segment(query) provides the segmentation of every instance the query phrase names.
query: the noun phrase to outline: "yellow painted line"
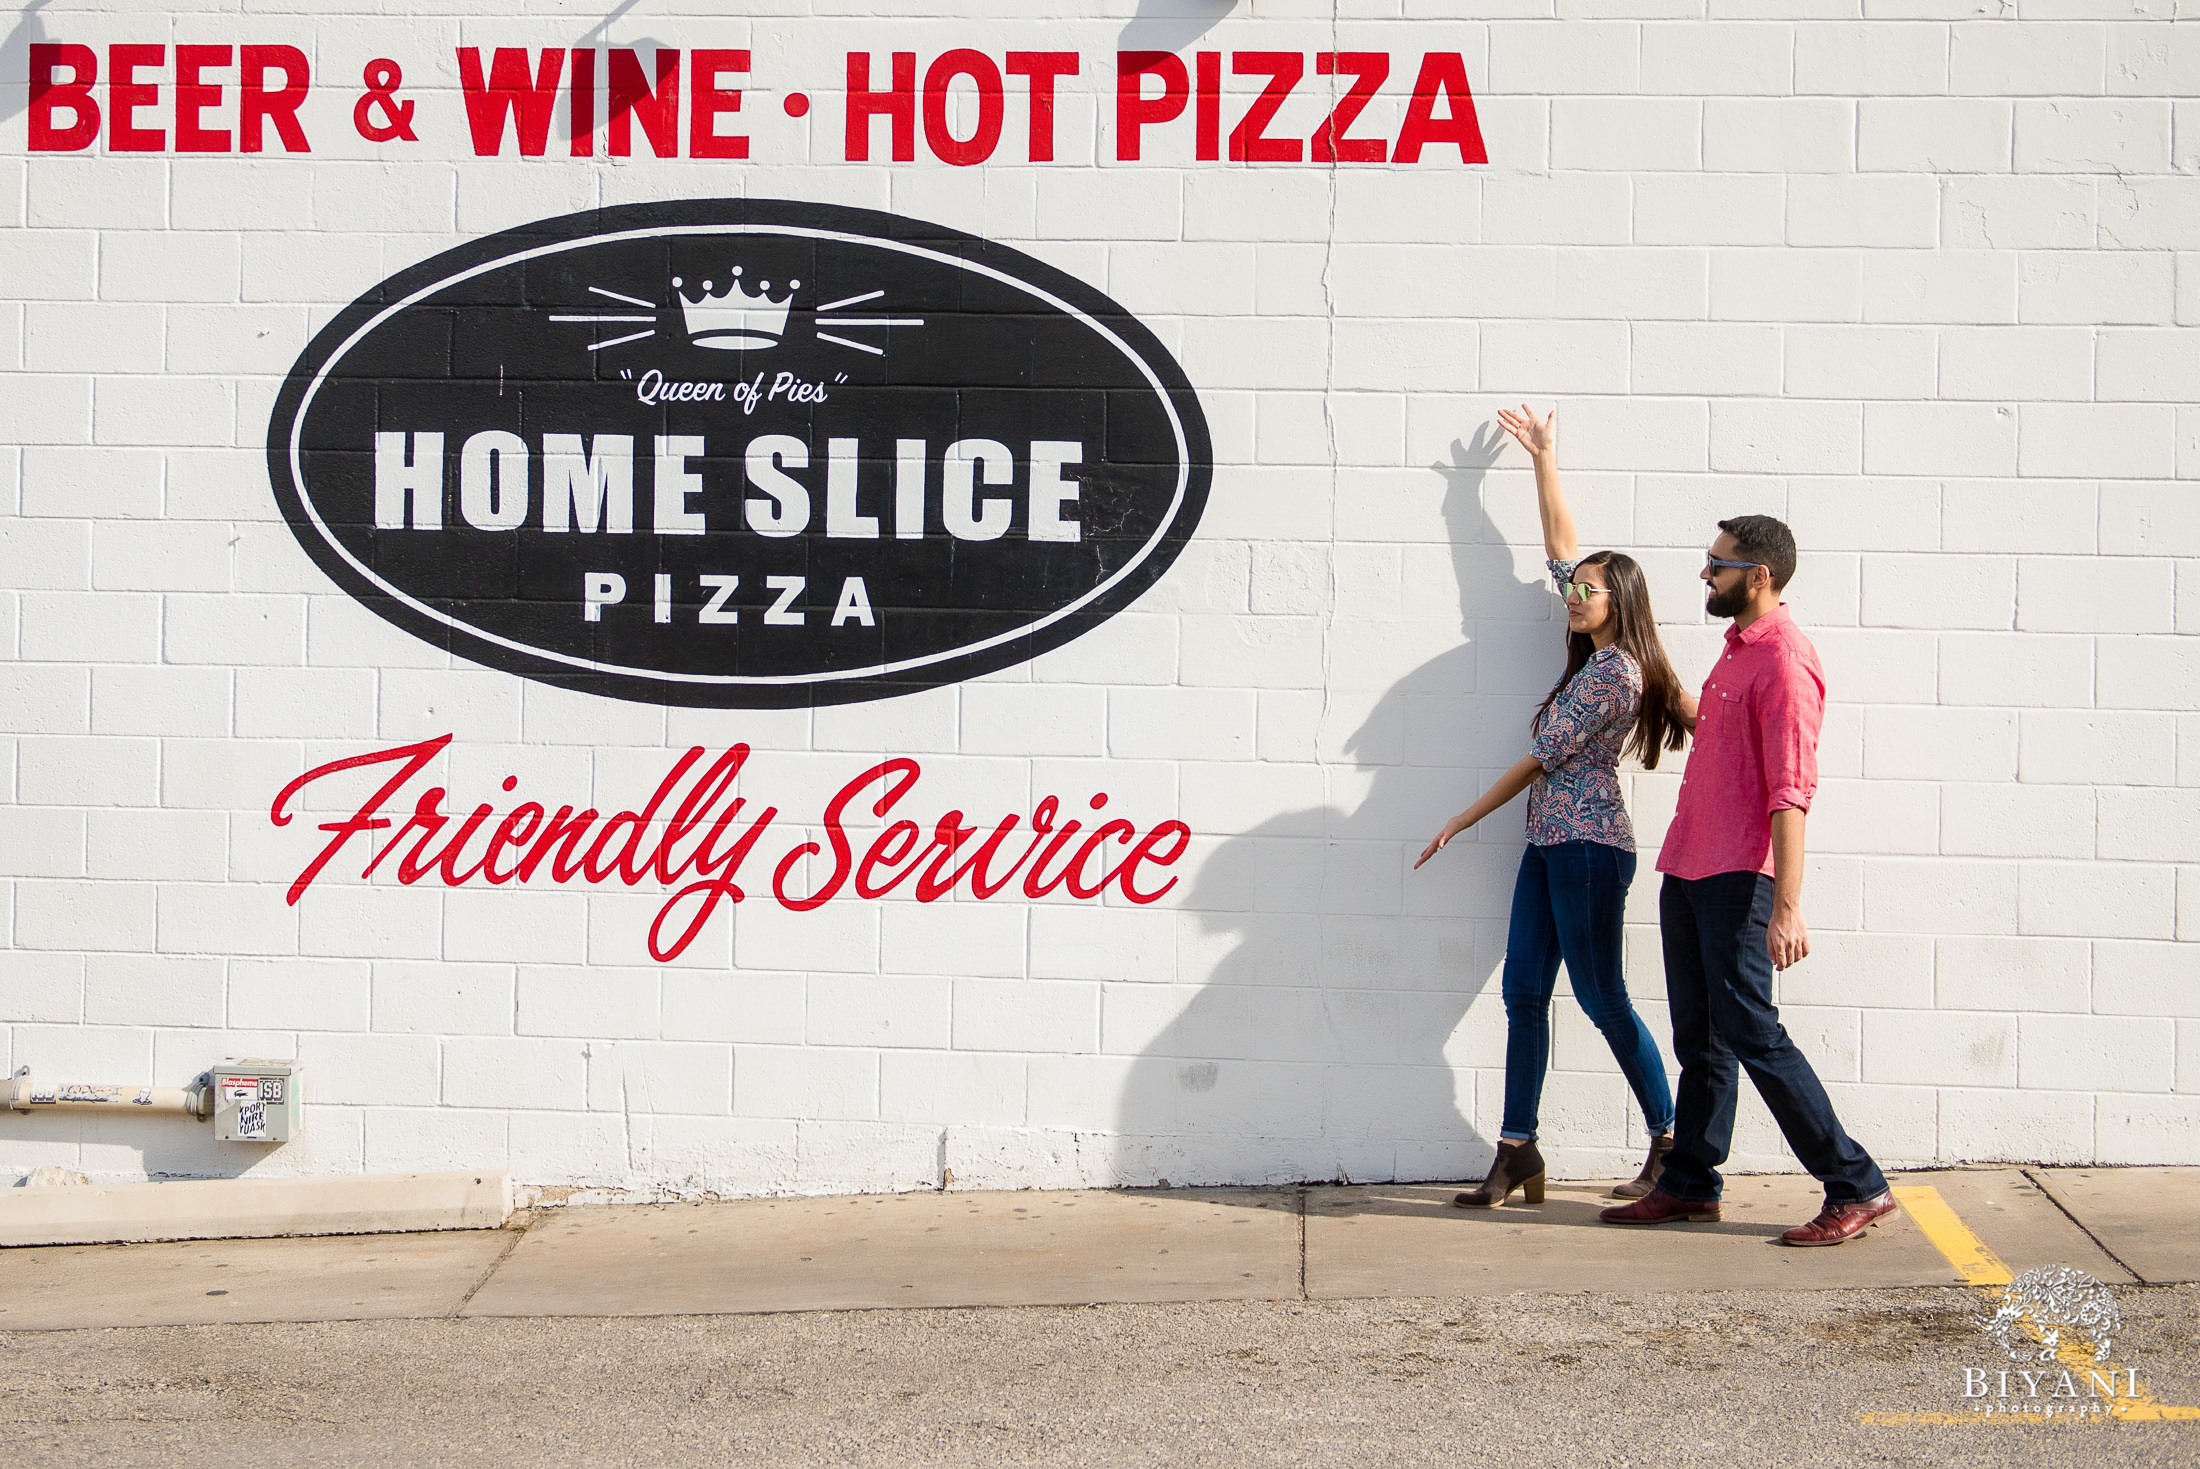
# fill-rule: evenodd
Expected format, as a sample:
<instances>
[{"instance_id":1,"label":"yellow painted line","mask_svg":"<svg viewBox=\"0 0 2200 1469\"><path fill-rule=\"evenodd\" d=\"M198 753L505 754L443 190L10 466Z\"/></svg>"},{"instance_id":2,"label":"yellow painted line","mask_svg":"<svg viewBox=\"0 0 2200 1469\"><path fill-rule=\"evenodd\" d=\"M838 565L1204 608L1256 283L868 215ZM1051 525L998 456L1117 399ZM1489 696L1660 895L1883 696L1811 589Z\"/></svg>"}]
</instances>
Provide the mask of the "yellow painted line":
<instances>
[{"instance_id":1,"label":"yellow painted line","mask_svg":"<svg viewBox=\"0 0 2200 1469\"><path fill-rule=\"evenodd\" d=\"M1932 1186L1897 1186L1891 1191L1919 1229L1950 1263L1965 1283L1979 1288L2004 1286L2014 1281L2014 1274L1962 1221Z\"/></svg>"},{"instance_id":2,"label":"yellow painted line","mask_svg":"<svg viewBox=\"0 0 2200 1469\"><path fill-rule=\"evenodd\" d=\"M2118 1400L2122 1406L2111 1414L2121 1421L2200 1421L2200 1406L2163 1404L2153 1400L2151 1393L2143 1392L2140 1398L2135 1400Z\"/></svg>"},{"instance_id":3,"label":"yellow painted line","mask_svg":"<svg viewBox=\"0 0 2200 1469\"><path fill-rule=\"evenodd\" d=\"M2015 1276L1931 1186L1914 1185L1893 1187L1892 1193L1908 1215L1967 1285L1977 1288L1991 1305L2000 1305L1994 1289L2010 1284ZM1862 1422L1878 1425L1922 1424L2013 1425L2153 1421L2200 1421L2200 1407L2161 1403L2143 1387L2130 1395L2110 1398L2106 1413L2079 1415L2067 1409L2004 1413L1960 1412L1868 1413L1861 1415ZM2065 1333L2054 1354L2058 1363L2082 1382L2086 1373L2102 1370L2094 1358L2095 1345L2074 1331ZM2026 1322L2026 1329L2039 1341L2039 1333Z\"/></svg>"}]
</instances>

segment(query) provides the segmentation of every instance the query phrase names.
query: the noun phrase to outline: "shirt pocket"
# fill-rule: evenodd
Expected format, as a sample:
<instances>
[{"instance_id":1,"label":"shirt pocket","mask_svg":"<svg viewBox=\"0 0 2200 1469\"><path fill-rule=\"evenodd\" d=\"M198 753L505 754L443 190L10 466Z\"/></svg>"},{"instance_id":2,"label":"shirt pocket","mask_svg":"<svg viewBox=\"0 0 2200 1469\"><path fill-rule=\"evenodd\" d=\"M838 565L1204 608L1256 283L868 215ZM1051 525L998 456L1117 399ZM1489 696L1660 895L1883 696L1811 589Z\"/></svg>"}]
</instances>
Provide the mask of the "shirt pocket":
<instances>
[{"instance_id":1,"label":"shirt pocket","mask_svg":"<svg viewBox=\"0 0 2200 1469\"><path fill-rule=\"evenodd\" d=\"M1706 689L1699 703L1699 741L1703 743L1720 743L1727 739L1729 727L1737 722L1746 706L1743 691L1727 688Z\"/></svg>"}]
</instances>

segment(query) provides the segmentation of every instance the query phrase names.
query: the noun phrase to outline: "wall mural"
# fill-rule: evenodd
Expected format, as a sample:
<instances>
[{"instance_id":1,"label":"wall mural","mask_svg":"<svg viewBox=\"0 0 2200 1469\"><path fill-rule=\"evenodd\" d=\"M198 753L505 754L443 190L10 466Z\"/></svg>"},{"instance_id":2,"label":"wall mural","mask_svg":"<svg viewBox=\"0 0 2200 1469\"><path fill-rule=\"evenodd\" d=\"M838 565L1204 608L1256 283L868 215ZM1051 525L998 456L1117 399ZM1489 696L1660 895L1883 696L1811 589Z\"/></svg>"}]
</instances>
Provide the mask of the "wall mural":
<instances>
[{"instance_id":1,"label":"wall mural","mask_svg":"<svg viewBox=\"0 0 2200 1469\"><path fill-rule=\"evenodd\" d=\"M768 708L869 700L936 686L1021 662L1073 639L1123 608L1165 571L1198 524L1212 476L1209 436L1194 390L1152 332L1094 288L1014 250L955 230L874 211L781 201L701 200L616 208L544 221L483 239L399 273L358 300L316 337L291 372L268 429L270 475L287 519L309 556L361 603L412 634L469 659L541 681L638 702Z\"/></svg>"},{"instance_id":2,"label":"wall mural","mask_svg":"<svg viewBox=\"0 0 2200 1469\"><path fill-rule=\"evenodd\" d=\"M509 1166L522 1183L678 1195L1474 1176L1503 1123L1503 938L1523 831L1507 816L1415 874L1430 828L1514 760L1562 657L1529 467L1492 415L1559 404L1584 543L1637 553L1689 684L1722 647L1693 582L1717 518L1776 514L1803 542L1790 602L1826 664L1831 714L1810 830L1812 953L1788 1021L1891 1159L2200 1163L2191 954L2200 934L2200 302L2186 111L2200 78L2172 20L1964 17L1544 18L1445 4L766 5L89 7L25 2L0 54L0 413L0 1038L29 1098L110 1095L134 1119L198 1074L229 1080L237 1136L278 1064L317 1068L297 1173ZM234 1172L258 1158L204 1129L29 1117L0 1126L0 1183L51 1162L107 1179ZM1572 1106L1544 1144L1558 1172L1634 1171L1643 1145L1620 1078L1564 1043ZM1648 868L1683 770L1624 774ZM1791 1167L1762 1115L1737 1132L1737 1167Z\"/></svg>"}]
</instances>

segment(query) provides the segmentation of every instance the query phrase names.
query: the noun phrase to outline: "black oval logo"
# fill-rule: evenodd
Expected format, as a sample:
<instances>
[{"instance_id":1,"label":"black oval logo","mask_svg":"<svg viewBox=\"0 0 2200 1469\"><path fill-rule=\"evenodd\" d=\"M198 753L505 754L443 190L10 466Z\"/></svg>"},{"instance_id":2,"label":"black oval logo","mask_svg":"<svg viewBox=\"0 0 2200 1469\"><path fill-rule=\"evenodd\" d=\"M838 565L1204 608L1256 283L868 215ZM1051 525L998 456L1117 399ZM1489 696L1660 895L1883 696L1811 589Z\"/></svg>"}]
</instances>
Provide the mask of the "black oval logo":
<instances>
[{"instance_id":1,"label":"black oval logo","mask_svg":"<svg viewBox=\"0 0 2200 1469\"><path fill-rule=\"evenodd\" d=\"M358 300L317 336L289 375L269 426L269 471L288 522L310 556L352 595L391 622L458 655L537 680L629 700L727 708L839 703L907 693L1012 665L1067 642L1123 608L1167 569L1200 520L1211 476L1211 444L1194 390L1151 332L1097 290L1020 252L955 230L867 210L780 201L706 200L622 207L545 221L483 239L402 272Z\"/></svg>"}]
</instances>

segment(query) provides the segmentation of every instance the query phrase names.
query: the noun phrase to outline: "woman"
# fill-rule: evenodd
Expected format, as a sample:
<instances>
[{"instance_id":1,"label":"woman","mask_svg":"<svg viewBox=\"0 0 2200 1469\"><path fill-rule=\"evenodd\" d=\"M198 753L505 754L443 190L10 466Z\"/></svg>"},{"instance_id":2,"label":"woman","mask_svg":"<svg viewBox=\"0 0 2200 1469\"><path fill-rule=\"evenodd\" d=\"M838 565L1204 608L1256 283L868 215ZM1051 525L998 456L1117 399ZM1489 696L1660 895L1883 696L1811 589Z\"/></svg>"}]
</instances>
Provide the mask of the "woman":
<instances>
[{"instance_id":1,"label":"woman","mask_svg":"<svg viewBox=\"0 0 2200 1469\"><path fill-rule=\"evenodd\" d=\"M1458 835L1528 790L1527 841L1514 892L1502 990L1508 1022L1504 1108L1498 1153L1480 1189L1455 1196L1458 1207L1500 1206L1518 1188L1532 1205L1544 1198L1545 1164L1536 1146L1538 1107L1549 1056L1549 1007L1562 959L1579 1003L1606 1038L1645 1116L1652 1144L1638 1179L1613 1189L1618 1197L1647 1195L1672 1145L1673 1101L1656 1044L1629 1001L1621 968L1624 900L1636 868L1633 834L1616 773L1617 760L1628 751L1654 769L1663 750L1682 746L1686 700L1660 643L1641 567L1628 555L1603 550L1582 558L1557 469L1555 412L1540 421L1524 404L1519 414L1499 411L1499 422L1532 456L1549 569L1566 603L1567 668L1532 720L1530 750L1465 811L1446 824L1415 864L1425 863Z\"/></svg>"}]
</instances>

